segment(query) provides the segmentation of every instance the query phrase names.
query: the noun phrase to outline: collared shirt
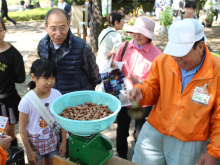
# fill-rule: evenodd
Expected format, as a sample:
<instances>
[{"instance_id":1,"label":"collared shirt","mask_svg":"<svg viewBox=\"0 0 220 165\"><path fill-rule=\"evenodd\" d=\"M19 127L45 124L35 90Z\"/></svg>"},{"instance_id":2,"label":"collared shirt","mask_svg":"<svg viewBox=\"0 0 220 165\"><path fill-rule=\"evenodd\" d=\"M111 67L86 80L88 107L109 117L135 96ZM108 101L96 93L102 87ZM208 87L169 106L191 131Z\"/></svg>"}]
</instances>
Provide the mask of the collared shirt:
<instances>
[{"instance_id":1,"label":"collared shirt","mask_svg":"<svg viewBox=\"0 0 220 165\"><path fill-rule=\"evenodd\" d=\"M201 67L204 61L205 57L205 53L204 52L204 57L202 61L199 66L193 69L188 72L185 70L180 69L181 71L181 77L182 87L181 94L187 85L198 71Z\"/></svg>"},{"instance_id":2,"label":"collared shirt","mask_svg":"<svg viewBox=\"0 0 220 165\"><path fill-rule=\"evenodd\" d=\"M102 83L100 82L102 81L101 76L99 73L99 69L96 63L96 58L93 52L92 51L91 47L87 44L86 43L83 54L83 58L82 69L86 74L94 87L98 84ZM68 40L69 42L68 36L67 38L56 51L55 49L52 41L50 39L50 55L49 60L54 62L55 67L58 67L58 63L59 61L62 57L65 51L66 52L68 48Z\"/></svg>"},{"instance_id":3,"label":"collared shirt","mask_svg":"<svg viewBox=\"0 0 220 165\"><path fill-rule=\"evenodd\" d=\"M162 53L158 48L150 43L149 43L145 46L142 48L138 50L134 44L133 40L132 42L131 40L128 45L127 49L124 54L123 59L121 56L123 49L125 45L125 42L123 43L122 44L117 52L114 60L117 61L123 61L124 63L123 68L122 66L122 71L126 77L130 77L131 74L137 77L138 79L145 80L147 76L149 73L150 68L153 61L158 55Z\"/></svg>"},{"instance_id":4,"label":"collared shirt","mask_svg":"<svg viewBox=\"0 0 220 165\"><path fill-rule=\"evenodd\" d=\"M140 47L138 45L135 41L134 39L134 46L139 50L145 47L147 44L144 45Z\"/></svg>"},{"instance_id":5,"label":"collared shirt","mask_svg":"<svg viewBox=\"0 0 220 165\"><path fill-rule=\"evenodd\" d=\"M67 51L67 46L68 46L67 42L68 43L66 39L63 43L62 43L58 49L55 49L54 44L50 39L50 53L49 60L54 62L54 66L57 68L59 60L60 60L65 51Z\"/></svg>"}]
</instances>

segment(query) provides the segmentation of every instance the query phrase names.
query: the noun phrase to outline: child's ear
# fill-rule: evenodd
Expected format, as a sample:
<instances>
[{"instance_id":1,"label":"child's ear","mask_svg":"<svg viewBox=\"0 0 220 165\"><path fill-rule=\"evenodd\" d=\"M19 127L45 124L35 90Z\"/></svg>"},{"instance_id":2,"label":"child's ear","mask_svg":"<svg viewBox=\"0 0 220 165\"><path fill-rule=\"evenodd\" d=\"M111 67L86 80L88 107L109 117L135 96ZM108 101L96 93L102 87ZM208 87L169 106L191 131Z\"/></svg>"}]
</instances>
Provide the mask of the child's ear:
<instances>
[{"instance_id":1,"label":"child's ear","mask_svg":"<svg viewBox=\"0 0 220 165\"><path fill-rule=\"evenodd\" d=\"M34 81L35 83L36 79L36 78L33 72L32 74L31 72L30 76L33 82Z\"/></svg>"},{"instance_id":2,"label":"child's ear","mask_svg":"<svg viewBox=\"0 0 220 165\"><path fill-rule=\"evenodd\" d=\"M119 23L117 19L115 22L115 25L118 25Z\"/></svg>"}]
</instances>

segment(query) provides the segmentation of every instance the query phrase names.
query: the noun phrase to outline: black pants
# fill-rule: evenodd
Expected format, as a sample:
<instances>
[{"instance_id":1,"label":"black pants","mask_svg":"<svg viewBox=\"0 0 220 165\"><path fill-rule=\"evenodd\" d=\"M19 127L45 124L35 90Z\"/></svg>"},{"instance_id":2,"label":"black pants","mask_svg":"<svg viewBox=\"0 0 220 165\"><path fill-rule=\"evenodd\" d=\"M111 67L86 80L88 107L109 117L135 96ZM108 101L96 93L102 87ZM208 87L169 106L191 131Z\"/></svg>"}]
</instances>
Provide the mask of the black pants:
<instances>
[{"instance_id":1,"label":"black pants","mask_svg":"<svg viewBox=\"0 0 220 165\"><path fill-rule=\"evenodd\" d=\"M116 144L117 150L119 157L126 159L127 159L128 146L127 139L128 135L129 137L129 130L131 118L129 117L127 112L128 108L126 107L122 107L117 117L117 125L118 123L117 131ZM145 108L146 112L144 117L142 119L136 120L135 121L135 127L134 134L135 142L136 142L142 127L142 126L146 121L146 119L144 118L148 117L149 114L152 108L152 106L150 106Z\"/></svg>"},{"instance_id":2,"label":"black pants","mask_svg":"<svg viewBox=\"0 0 220 165\"><path fill-rule=\"evenodd\" d=\"M218 18L218 10L216 8L213 12L216 17L216 22Z\"/></svg>"},{"instance_id":3,"label":"black pants","mask_svg":"<svg viewBox=\"0 0 220 165\"><path fill-rule=\"evenodd\" d=\"M7 20L10 21L15 25L16 25L16 21L15 21L8 17L8 14L4 12L1 12L1 16L2 20L3 20L5 16Z\"/></svg>"},{"instance_id":4,"label":"black pants","mask_svg":"<svg viewBox=\"0 0 220 165\"><path fill-rule=\"evenodd\" d=\"M173 10L173 16L176 17L178 16L179 10Z\"/></svg>"}]
</instances>

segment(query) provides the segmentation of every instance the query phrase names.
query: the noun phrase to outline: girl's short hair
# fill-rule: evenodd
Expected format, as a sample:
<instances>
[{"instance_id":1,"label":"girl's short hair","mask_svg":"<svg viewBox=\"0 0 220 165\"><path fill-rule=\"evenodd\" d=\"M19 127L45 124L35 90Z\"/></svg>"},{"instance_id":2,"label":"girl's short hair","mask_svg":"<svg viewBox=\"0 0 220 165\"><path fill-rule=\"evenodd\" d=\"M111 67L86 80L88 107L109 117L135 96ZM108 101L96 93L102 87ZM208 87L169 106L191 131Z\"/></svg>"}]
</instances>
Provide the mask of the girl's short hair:
<instances>
[{"instance_id":1,"label":"girl's short hair","mask_svg":"<svg viewBox=\"0 0 220 165\"><path fill-rule=\"evenodd\" d=\"M109 14L108 15L108 19L107 17L108 22L108 26L114 26L115 24L116 19L118 22L122 21L120 20L124 18L124 17L123 13L122 15L120 11L113 11Z\"/></svg>"},{"instance_id":2,"label":"girl's short hair","mask_svg":"<svg viewBox=\"0 0 220 165\"><path fill-rule=\"evenodd\" d=\"M191 8L196 9L196 2L192 1L187 1L185 5L185 8Z\"/></svg>"},{"instance_id":3,"label":"girl's short hair","mask_svg":"<svg viewBox=\"0 0 220 165\"><path fill-rule=\"evenodd\" d=\"M2 25L4 30L7 31L6 27L2 18L0 18L0 22Z\"/></svg>"},{"instance_id":4,"label":"girl's short hair","mask_svg":"<svg viewBox=\"0 0 220 165\"><path fill-rule=\"evenodd\" d=\"M47 61L49 60L38 59L34 61L32 65L30 70L30 74L33 73L36 78L39 79L41 77L51 77L51 75L55 77L56 75L56 69L52 63L53 62ZM28 87L31 89L33 89L37 86L36 85L34 81L32 81L28 83Z\"/></svg>"}]
</instances>

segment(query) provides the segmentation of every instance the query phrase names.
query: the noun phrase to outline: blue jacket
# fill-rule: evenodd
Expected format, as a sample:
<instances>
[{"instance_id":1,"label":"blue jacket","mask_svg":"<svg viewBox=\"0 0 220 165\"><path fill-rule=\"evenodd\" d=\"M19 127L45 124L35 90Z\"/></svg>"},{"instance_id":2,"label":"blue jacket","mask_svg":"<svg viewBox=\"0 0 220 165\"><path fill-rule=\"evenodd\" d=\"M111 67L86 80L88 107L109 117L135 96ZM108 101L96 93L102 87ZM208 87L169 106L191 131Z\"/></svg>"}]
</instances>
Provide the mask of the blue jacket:
<instances>
[{"instance_id":1,"label":"blue jacket","mask_svg":"<svg viewBox=\"0 0 220 165\"><path fill-rule=\"evenodd\" d=\"M69 41L69 46L58 63L57 70L57 74L55 79L56 81L54 87L54 88L58 90L63 94L75 91L86 90L94 90L94 88L91 83L87 76L82 69L83 57L83 51L86 44L86 42L82 39L73 35L69 29L68 35ZM50 47L50 38L48 34L44 37L44 38L40 40L38 47L38 53L41 59L49 59Z\"/></svg>"}]
</instances>

